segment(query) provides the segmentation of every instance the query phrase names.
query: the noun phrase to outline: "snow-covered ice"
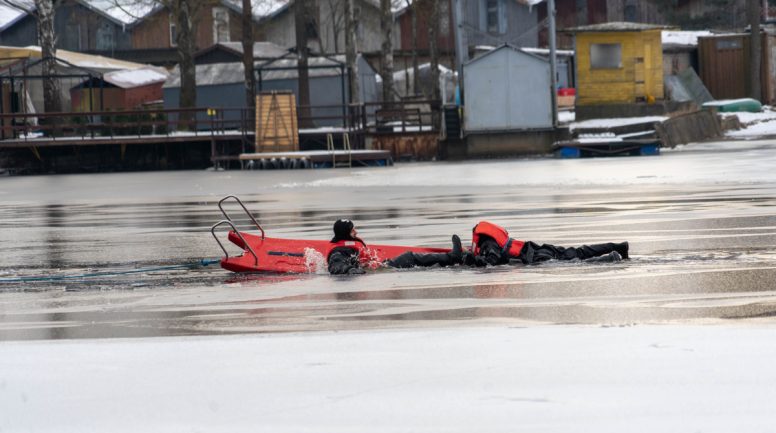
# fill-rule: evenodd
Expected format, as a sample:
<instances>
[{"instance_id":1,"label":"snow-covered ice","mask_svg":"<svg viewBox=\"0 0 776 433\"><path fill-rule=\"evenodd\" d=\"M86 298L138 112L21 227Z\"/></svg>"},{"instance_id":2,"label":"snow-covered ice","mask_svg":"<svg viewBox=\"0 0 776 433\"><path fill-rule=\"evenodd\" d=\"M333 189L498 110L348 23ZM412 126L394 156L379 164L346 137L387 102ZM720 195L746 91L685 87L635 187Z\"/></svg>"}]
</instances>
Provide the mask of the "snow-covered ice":
<instances>
[{"instance_id":1,"label":"snow-covered ice","mask_svg":"<svg viewBox=\"0 0 776 433\"><path fill-rule=\"evenodd\" d=\"M708 432L772 432L776 397L776 345L767 343L776 338L776 328L699 326L595 327L490 327L248 336L4 343L0 348L0 430L11 432L165 432L176 431L237 432L326 432L341 431L400 432L500 432L531 431L552 432L591 431L605 433L671 431Z\"/></svg>"}]
</instances>

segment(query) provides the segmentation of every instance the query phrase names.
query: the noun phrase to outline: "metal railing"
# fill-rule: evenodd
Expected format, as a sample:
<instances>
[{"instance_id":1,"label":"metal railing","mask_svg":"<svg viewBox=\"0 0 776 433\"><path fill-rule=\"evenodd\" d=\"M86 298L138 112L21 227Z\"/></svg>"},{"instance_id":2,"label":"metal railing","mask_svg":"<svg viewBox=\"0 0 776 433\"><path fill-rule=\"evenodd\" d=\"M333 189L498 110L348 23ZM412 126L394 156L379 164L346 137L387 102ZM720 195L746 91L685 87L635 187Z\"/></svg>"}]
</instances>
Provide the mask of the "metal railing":
<instances>
[{"instance_id":1,"label":"metal railing","mask_svg":"<svg viewBox=\"0 0 776 433\"><path fill-rule=\"evenodd\" d=\"M16 140L29 141L43 139L55 140L69 138L100 138L170 136L180 135L209 136L232 133L243 135L248 142L256 126L255 113L246 107L201 107L197 108L150 109L110 111L41 113L16 113L0 114L0 140ZM421 100L393 102L388 105L380 103L370 103L343 105L321 105L299 106L297 117L299 128L311 133L328 128L340 128L355 135L364 134L401 134L421 132L440 132L442 112L438 101Z\"/></svg>"}]
</instances>

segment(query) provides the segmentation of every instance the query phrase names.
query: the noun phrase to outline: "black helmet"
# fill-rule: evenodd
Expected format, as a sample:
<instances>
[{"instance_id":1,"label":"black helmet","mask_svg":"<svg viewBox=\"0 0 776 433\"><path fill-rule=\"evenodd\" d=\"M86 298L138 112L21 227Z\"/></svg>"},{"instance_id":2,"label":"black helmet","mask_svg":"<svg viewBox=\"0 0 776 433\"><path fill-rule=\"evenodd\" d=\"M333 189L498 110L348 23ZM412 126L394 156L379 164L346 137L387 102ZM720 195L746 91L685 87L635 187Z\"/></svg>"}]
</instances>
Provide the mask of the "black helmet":
<instances>
[{"instance_id":1,"label":"black helmet","mask_svg":"<svg viewBox=\"0 0 776 433\"><path fill-rule=\"evenodd\" d=\"M346 219L338 219L334 224L333 229L334 233L334 237L331 242L337 242L341 240L354 240L351 236L351 232L354 227L354 223L350 220Z\"/></svg>"}]
</instances>

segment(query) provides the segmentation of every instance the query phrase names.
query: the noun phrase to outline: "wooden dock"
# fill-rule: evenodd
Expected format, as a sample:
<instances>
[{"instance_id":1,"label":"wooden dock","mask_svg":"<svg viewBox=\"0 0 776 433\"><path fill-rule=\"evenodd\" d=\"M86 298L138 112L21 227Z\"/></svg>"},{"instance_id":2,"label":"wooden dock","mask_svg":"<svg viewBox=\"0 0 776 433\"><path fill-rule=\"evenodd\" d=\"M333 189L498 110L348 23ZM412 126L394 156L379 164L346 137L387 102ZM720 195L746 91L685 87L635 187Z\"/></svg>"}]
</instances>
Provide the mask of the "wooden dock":
<instances>
[{"instance_id":1,"label":"wooden dock","mask_svg":"<svg viewBox=\"0 0 776 433\"><path fill-rule=\"evenodd\" d=\"M316 150L312 151L282 152L250 153L239 154L239 160L243 168L252 169L284 169L307 168L328 168L362 166L389 166L393 164L391 153L386 150Z\"/></svg>"}]
</instances>

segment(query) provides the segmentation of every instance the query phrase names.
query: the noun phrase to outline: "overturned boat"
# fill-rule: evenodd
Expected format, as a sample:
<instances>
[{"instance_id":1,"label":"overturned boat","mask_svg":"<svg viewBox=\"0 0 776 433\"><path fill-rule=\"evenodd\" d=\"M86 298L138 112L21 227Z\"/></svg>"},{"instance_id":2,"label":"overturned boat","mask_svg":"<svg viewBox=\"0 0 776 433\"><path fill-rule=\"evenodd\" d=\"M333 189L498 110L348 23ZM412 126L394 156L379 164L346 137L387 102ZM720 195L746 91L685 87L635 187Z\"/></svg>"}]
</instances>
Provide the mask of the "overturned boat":
<instances>
[{"instance_id":1,"label":"overturned boat","mask_svg":"<svg viewBox=\"0 0 776 433\"><path fill-rule=\"evenodd\" d=\"M430 253L450 253L450 248L436 248L407 246L362 244L355 241L345 241L336 243L325 240L307 240L266 237L264 229L237 196L226 196L218 202L218 206L225 219L218 222L211 227L211 233L224 253L220 263L223 268L235 272L298 273L314 273L319 271L322 265L325 268L329 255L334 248L345 246L356 247L360 250L360 260L365 267L376 268L386 261L397 257L405 252ZM242 208L259 233L238 230L233 220L224 209L223 205L226 200L233 200ZM230 255L217 235L215 230L222 226L230 228L226 238L243 251L238 255Z\"/></svg>"}]
</instances>

